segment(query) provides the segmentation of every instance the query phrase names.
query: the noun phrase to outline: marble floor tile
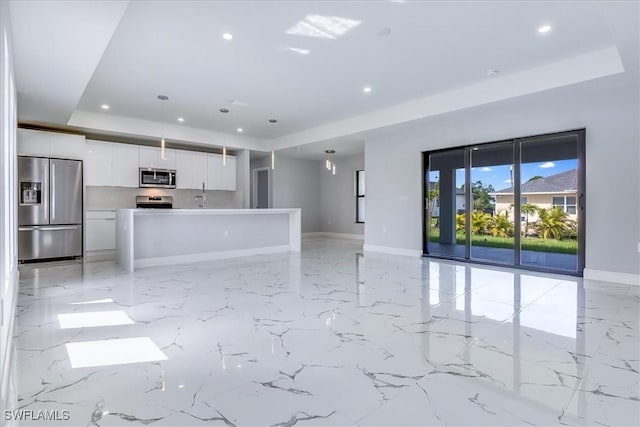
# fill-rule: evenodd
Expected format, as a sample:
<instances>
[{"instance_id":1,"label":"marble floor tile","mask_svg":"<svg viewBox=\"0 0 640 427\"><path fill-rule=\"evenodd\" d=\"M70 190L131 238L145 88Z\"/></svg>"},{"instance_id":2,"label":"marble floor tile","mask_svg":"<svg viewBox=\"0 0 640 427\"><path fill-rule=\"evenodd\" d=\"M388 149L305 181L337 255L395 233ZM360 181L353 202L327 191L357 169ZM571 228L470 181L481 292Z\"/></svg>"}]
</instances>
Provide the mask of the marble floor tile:
<instances>
[{"instance_id":1,"label":"marble floor tile","mask_svg":"<svg viewBox=\"0 0 640 427\"><path fill-rule=\"evenodd\" d=\"M301 254L277 254L154 268L124 274L113 262L71 263L23 267L21 273L13 357L11 409L30 411L69 411L70 419L50 424L64 426L278 426L571 425L639 425L640 293L632 287L566 277L452 262L364 253L357 241L325 238L304 238ZM68 351L95 342L108 354L113 343L138 343L110 356L119 364L103 364L110 354L76 363ZM43 421L26 421L14 425L41 426Z\"/></svg>"}]
</instances>

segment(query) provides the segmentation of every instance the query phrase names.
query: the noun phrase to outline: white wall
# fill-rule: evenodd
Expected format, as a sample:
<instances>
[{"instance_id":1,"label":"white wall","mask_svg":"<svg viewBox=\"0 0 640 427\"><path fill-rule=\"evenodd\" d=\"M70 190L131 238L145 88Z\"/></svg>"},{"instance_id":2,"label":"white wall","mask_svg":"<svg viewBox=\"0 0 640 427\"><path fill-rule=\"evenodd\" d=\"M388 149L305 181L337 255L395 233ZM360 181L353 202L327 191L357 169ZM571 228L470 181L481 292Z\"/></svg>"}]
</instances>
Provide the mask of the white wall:
<instances>
[{"instance_id":1,"label":"white wall","mask_svg":"<svg viewBox=\"0 0 640 427\"><path fill-rule=\"evenodd\" d=\"M367 175L367 215L365 227L365 244L371 245L407 249L416 253L421 252L422 166L421 152L429 150L586 127L586 266L587 270L620 273L630 282L640 274L640 256L637 249L640 238L640 177L638 165L640 146L638 81L628 75L610 77L439 116L390 128L367 137L365 148L365 167Z\"/></svg>"},{"instance_id":2,"label":"white wall","mask_svg":"<svg viewBox=\"0 0 640 427\"><path fill-rule=\"evenodd\" d=\"M317 232L321 230L320 211L320 172L319 161L294 158L276 154L276 168L272 172L273 208L301 208L302 233Z\"/></svg>"},{"instance_id":3,"label":"white wall","mask_svg":"<svg viewBox=\"0 0 640 427\"><path fill-rule=\"evenodd\" d=\"M16 158L16 117L15 89L13 69L13 60L11 48L11 33L9 18L8 2L0 1L0 147L0 300L1 310L0 343L0 414L5 408L12 407L15 403L13 393L9 393L11 375L13 344L13 324L17 294L18 269L17 264L17 197L14 191L17 187L16 178L17 163ZM4 425L4 417L1 418L0 425Z\"/></svg>"},{"instance_id":4,"label":"white wall","mask_svg":"<svg viewBox=\"0 0 640 427\"><path fill-rule=\"evenodd\" d=\"M236 154L236 169L237 173L236 184L236 191L234 192L234 202L233 204L239 208L250 208L251 204L250 193L251 182L250 161L250 150L239 150Z\"/></svg>"},{"instance_id":5,"label":"white wall","mask_svg":"<svg viewBox=\"0 0 640 427\"><path fill-rule=\"evenodd\" d=\"M321 230L320 209L320 174L319 161L295 158L275 153L275 170L270 170L271 186L270 200L273 208L301 208L302 233L317 232ZM271 157L268 156L251 160L251 170L271 166Z\"/></svg>"},{"instance_id":6,"label":"white wall","mask_svg":"<svg viewBox=\"0 0 640 427\"><path fill-rule=\"evenodd\" d=\"M320 162L320 196L321 204L320 209L321 215L320 219L321 223L320 231L325 232L358 235L364 235L364 224L355 223L356 217L355 174L356 170L364 170L364 153L352 156L335 158L336 170L336 176L326 169L324 161ZM365 207L366 205L366 194L365 196Z\"/></svg>"}]
</instances>

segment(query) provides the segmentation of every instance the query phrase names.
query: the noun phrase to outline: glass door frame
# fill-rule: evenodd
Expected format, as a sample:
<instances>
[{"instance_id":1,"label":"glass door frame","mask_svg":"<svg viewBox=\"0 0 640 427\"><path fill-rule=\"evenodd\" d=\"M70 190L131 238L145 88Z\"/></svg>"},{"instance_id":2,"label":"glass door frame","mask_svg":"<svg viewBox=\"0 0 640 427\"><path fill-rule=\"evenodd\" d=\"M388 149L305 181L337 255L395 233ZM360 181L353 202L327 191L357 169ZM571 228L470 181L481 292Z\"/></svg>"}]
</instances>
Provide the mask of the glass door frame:
<instances>
[{"instance_id":1,"label":"glass door frame","mask_svg":"<svg viewBox=\"0 0 640 427\"><path fill-rule=\"evenodd\" d=\"M423 257L429 257L504 267L513 267L525 270L564 274L582 277L585 266L586 220L586 146L586 130L582 128L573 130L536 135L455 147L422 152L422 186L423 190L422 227ZM578 229L577 238L578 249L577 254L577 267L575 271L556 268L522 264L521 259L521 222L515 219L520 217L521 207L521 155L522 143L557 138L564 136L576 136L577 150L577 199L576 204ZM471 158L474 147L487 147L505 145L513 146L513 181L512 185L514 190L514 249L513 263L509 264L471 258L471 233L472 225L471 220L473 203L471 188ZM431 216L429 211L430 207L429 198L430 155L458 149L464 149L465 187L464 193L465 207L465 258L457 257L452 255L429 253L429 232L430 226L427 222Z\"/></svg>"}]
</instances>

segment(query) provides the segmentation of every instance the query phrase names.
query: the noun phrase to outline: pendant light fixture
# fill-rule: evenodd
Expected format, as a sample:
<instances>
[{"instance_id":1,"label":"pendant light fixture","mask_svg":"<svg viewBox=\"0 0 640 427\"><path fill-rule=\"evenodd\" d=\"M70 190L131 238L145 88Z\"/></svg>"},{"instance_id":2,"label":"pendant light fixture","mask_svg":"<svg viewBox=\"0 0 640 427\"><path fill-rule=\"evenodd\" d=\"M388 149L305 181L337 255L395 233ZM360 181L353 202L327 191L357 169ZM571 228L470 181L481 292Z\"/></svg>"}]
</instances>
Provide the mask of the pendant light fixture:
<instances>
[{"instance_id":1,"label":"pendant light fixture","mask_svg":"<svg viewBox=\"0 0 640 427\"><path fill-rule=\"evenodd\" d=\"M271 169L274 170L275 168L275 153L272 149L271 154Z\"/></svg>"},{"instance_id":2,"label":"pendant light fixture","mask_svg":"<svg viewBox=\"0 0 640 427\"><path fill-rule=\"evenodd\" d=\"M165 150L166 152L165 139L165 128L164 119L165 115L164 112L165 108L164 107L165 101L169 100L168 96L164 95L158 95L158 100L163 101L162 104L162 109L161 114L162 126L161 147L161 160L166 160L166 155Z\"/></svg>"},{"instance_id":3,"label":"pendant light fixture","mask_svg":"<svg viewBox=\"0 0 640 427\"><path fill-rule=\"evenodd\" d=\"M337 152L333 149L324 150L327 155L327 158L325 162L325 166L328 171L332 172L333 175L337 174L336 173L336 167L335 162L331 160L332 156Z\"/></svg>"},{"instance_id":4,"label":"pendant light fixture","mask_svg":"<svg viewBox=\"0 0 640 427\"><path fill-rule=\"evenodd\" d=\"M223 158L223 166L226 166L226 160L227 154L226 143L223 147L222 160Z\"/></svg>"}]
</instances>

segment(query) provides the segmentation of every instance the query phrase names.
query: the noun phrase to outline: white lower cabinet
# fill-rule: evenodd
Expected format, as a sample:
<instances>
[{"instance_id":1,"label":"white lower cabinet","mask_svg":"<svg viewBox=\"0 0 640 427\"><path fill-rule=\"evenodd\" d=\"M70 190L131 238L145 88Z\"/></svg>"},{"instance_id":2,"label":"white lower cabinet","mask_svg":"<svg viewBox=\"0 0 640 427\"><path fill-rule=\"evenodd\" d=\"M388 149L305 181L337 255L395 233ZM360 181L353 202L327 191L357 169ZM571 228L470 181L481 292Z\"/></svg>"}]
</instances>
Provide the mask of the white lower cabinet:
<instances>
[{"instance_id":1,"label":"white lower cabinet","mask_svg":"<svg viewBox=\"0 0 640 427\"><path fill-rule=\"evenodd\" d=\"M86 236L86 258L89 260L100 260L115 259L115 250L116 246L115 231L115 210L98 210L96 211L87 211L86 216L85 230Z\"/></svg>"}]
</instances>

